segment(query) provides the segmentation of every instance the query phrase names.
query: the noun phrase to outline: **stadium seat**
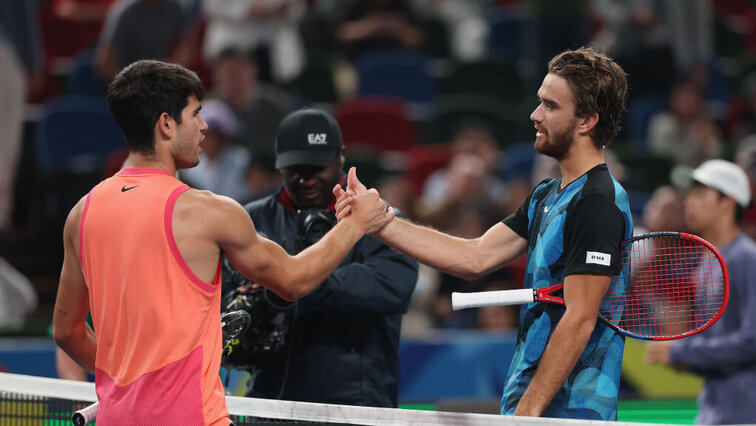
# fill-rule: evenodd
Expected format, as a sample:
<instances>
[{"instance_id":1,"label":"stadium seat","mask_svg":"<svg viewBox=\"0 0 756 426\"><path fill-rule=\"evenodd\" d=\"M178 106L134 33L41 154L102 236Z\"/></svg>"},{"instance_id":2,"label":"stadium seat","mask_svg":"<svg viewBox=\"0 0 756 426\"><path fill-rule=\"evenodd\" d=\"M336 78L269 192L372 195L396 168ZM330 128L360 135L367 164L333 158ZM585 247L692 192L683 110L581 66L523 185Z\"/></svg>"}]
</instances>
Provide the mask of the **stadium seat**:
<instances>
[{"instance_id":1,"label":"stadium seat","mask_svg":"<svg viewBox=\"0 0 756 426\"><path fill-rule=\"evenodd\" d=\"M414 194L419 196L422 192L423 187L427 178L434 172L446 166L452 158L452 151L449 144L432 144L430 145L418 145L413 147L405 153L406 157L406 168L405 175L412 184L412 189Z\"/></svg>"},{"instance_id":2,"label":"stadium seat","mask_svg":"<svg viewBox=\"0 0 756 426\"><path fill-rule=\"evenodd\" d=\"M474 94L493 95L507 102L517 103L522 100L524 83L519 74L514 63L501 60L493 60L488 59L479 61L459 63L451 72L443 81L442 90L443 95L464 94Z\"/></svg>"},{"instance_id":3,"label":"stadium seat","mask_svg":"<svg viewBox=\"0 0 756 426\"><path fill-rule=\"evenodd\" d=\"M460 94L441 97L437 102L429 120L428 128L432 133L432 141L444 143L451 141L461 125L467 122L481 122L487 124L492 130L500 147L504 148L510 144L532 140L534 135L533 125L529 118L531 107L507 103L496 97L483 95Z\"/></svg>"},{"instance_id":4,"label":"stadium seat","mask_svg":"<svg viewBox=\"0 0 756 426\"><path fill-rule=\"evenodd\" d=\"M405 104L399 100L388 98L364 98L340 103L337 107L334 114L341 128L344 142L349 150L367 149L378 152L391 151L406 151L417 143L417 135L414 123L409 120L405 114Z\"/></svg>"},{"instance_id":5,"label":"stadium seat","mask_svg":"<svg viewBox=\"0 0 756 426\"><path fill-rule=\"evenodd\" d=\"M392 96L402 99L407 102L422 104L430 103L436 98L437 90L435 82L428 72L426 59L422 54L412 51L398 50L366 52L354 60L358 78L358 95L363 96Z\"/></svg>"},{"instance_id":6,"label":"stadium seat","mask_svg":"<svg viewBox=\"0 0 756 426\"><path fill-rule=\"evenodd\" d=\"M72 96L51 100L43 105L37 125L36 134L37 155L40 170L46 173L67 170L72 171L94 169L101 169L103 162L114 150L124 147L125 143L120 130L110 115L104 98L81 96Z\"/></svg>"},{"instance_id":7,"label":"stadium seat","mask_svg":"<svg viewBox=\"0 0 756 426\"><path fill-rule=\"evenodd\" d=\"M109 154L126 145L121 132L109 114L105 99L96 97L77 96L54 99L43 104L37 125L35 141L38 167L45 206L44 225L54 232L58 232L70 208L103 177L103 168Z\"/></svg>"},{"instance_id":8,"label":"stadium seat","mask_svg":"<svg viewBox=\"0 0 756 426\"><path fill-rule=\"evenodd\" d=\"M74 59L72 68L67 77L67 95L105 96L107 92L107 85L96 72L94 66L94 50L86 50L76 55Z\"/></svg>"},{"instance_id":9,"label":"stadium seat","mask_svg":"<svg viewBox=\"0 0 756 426\"><path fill-rule=\"evenodd\" d=\"M323 56L310 55L308 60L301 73L292 83L290 87L291 91L301 97L305 102L330 103L336 102L338 97L334 79L333 71L327 57Z\"/></svg>"}]
</instances>

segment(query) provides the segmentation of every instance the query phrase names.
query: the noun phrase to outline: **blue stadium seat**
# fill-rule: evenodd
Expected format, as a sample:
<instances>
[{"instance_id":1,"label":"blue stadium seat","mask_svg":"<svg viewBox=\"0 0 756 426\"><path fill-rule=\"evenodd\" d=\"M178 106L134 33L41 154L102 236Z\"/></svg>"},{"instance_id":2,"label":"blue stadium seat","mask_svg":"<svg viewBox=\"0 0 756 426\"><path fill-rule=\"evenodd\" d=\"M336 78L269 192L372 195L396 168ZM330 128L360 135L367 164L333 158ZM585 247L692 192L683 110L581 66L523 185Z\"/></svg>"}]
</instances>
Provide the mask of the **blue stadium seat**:
<instances>
[{"instance_id":1,"label":"blue stadium seat","mask_svg":"<svg viewBox=\"0 0 756 426\"><path fill-rule=\"evenodd\" d=\"M404 50L392 50L388 51L378 51L365 53L355 60L355 64L359 81L359 87L358 92L360 96L393 96L408 102L419 104L426 104L433 101L437 94L437 88L434 80L427 71L427 60L423 55L417 52Z\"/></svg>"},{"instance_id":2,"label":"blue stadium seat","mask_svg":"<svg viewBox=\"0 0 756 426\"><path fill-rule=\"evenodd\" d=\"M105 100L99 97L74 96L55 99L47 102L42 106L35 133L36 156L40 182L42 187L40 197L44 203L44 213L42 226L49 232L57 233L61 231L68 212L78 200L103 178L105 164L109 155L125 146L122 134L110 115Z\"/></svg>"},{"instance_id":3,"label":"blue stadium seat","mask_svg":"<svg viewBox=\"0 0 756 426\"><path fill-rule=\"evenodd\" d=\"M101 170L105 160L113 151L126 145L119 128L111 117L104 98L84 96L72 96L50 100L42 106L36 130L36 143L38 164L42 172L47 174L63 171L85 171L95 169Z\"/></svg>"},{"instance_id":4,"label":"blue stadium seat","mask_svg":"<svg viewBox=\"0 0 756 426\"><path fill-rule=\"evenodd\" d=\"M67 95L73 95L98 96L105 97L107 90L107 85L96 72L94 66L94 52L91 50L87 50L76 55L73 62L73 67L67 77L66 83Z\"/></svg>"}]
</instances>

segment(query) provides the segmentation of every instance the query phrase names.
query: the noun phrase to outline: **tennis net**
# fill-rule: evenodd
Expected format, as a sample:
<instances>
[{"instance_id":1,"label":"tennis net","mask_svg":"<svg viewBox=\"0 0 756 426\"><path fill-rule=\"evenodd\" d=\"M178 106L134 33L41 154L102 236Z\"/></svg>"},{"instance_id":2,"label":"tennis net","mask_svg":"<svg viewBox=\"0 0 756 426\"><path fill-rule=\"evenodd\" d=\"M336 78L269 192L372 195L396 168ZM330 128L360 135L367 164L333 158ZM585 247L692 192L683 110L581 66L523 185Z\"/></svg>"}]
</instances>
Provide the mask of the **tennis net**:
<instances>
[{"instance_id":1,"label":"tennis net","mask_svg":"<svg viewBox=\"0 0 756 426\"><path fill-rule=\"evenodd\" d=\"M374 425L378 426L395 425L429 426L444 425L466 425L473 426L496 425L556 425L561 426L584 425L607 426L608 422L502 416L496 415L365 407L285 401L227 396L227 404L233 421L238 425L261 425L274 424L278 426L293 424L344 425ZM65 425L72 425L71 417L75 411L87 407L97 400L93 383L79 382L5 373L0 373L0 426ZM620 423L626 426L634 423Z\"/></svg>"}]
</instances>

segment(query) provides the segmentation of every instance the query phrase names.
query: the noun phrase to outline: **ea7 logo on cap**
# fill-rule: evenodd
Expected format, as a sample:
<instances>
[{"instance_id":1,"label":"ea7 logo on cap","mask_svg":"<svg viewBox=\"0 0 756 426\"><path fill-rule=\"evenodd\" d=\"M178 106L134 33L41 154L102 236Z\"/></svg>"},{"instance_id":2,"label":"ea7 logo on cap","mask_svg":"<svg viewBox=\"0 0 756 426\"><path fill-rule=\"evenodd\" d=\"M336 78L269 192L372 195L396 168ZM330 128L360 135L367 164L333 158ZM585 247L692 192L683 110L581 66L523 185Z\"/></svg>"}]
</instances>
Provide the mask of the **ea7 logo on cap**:
<instances>
[{"instance_id":1,"label":"ea7 logo on cap","mask_svg":"<svg viewBox=\"0 0 756 426\"><path fill-rule=\"evenodd\" d=\"M610 254L598 252L589 251L587 252L586 263L589 264L596 264L606 266L610 266L611 258Z\"/></svg>"},{"instance_id":2,"label":"ea7 logo on cap","mask_svg":"<svg viewBox=\"0 0 756 426\"><path fill-rule=\"evenodd\" d=\"M327 144L327 134L325 133L310 133L307 135L308 139L308 143L311 145L323 145Z\"/></svg>"}]
</instances>

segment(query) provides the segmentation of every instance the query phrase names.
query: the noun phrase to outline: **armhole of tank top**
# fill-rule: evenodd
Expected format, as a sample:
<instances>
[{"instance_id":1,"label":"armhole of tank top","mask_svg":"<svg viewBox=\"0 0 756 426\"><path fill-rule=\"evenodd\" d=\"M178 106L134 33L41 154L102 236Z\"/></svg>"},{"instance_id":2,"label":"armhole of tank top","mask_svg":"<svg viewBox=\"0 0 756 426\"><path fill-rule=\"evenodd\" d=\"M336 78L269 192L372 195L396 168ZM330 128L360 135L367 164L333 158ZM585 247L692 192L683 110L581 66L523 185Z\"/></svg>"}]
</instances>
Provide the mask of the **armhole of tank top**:
<instances>
[{"instance_id":1,"label":"armhole of tank top","mask_svg":"<svg viewBox=\"0 0 756 426\"><path fill-rule=\"evenodd\" d=\"M92 191L90 191L87 195L83 209L81 214L78 232L78 258L80 266L83 273L85 269L83 254L84 230L84 225L90 202Z\"/></svg>"},{"instance_id":2,"label":"armhole of tank top","mask_svg":"<svg viewBox=\"0 0 756 426\"><path fill-rule=\"evenodd\" d=\"M179 196L191 188L187 185L182 185L175 189L168 198L165 206L164 221L165 234L172 253L179 266L185 275L198 287L202 290L213 294L218 288L218 275L217 270L213 283L209 283L196 276L189 266L178 248L173 231L172 224L172 218L175 204Z\"/></svg>"}]
</instances>

